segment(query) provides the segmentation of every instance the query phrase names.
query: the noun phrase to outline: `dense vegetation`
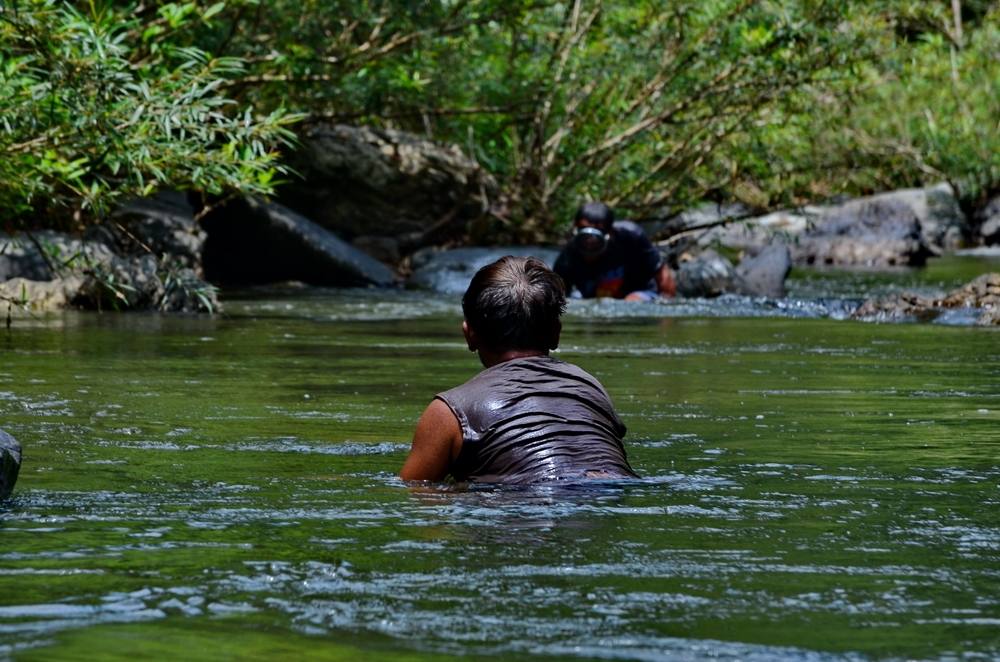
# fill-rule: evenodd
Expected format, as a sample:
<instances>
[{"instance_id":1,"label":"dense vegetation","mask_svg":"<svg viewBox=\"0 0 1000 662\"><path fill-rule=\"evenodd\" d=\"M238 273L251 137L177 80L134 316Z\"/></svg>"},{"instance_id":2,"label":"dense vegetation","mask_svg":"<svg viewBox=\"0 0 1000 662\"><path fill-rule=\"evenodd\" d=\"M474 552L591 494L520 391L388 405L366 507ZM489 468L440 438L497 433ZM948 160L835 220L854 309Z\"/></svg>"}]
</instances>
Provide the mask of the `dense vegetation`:
<instances>
[{"instance_id":1,"label":"dense vegetation","mask_svg":"<svg viewBox=\"0 0 1000 662\"><path fill-rule=\"evenodd\" d=\"M666 215L702 199L739 200L758 208L945 179L953 183L971 206L1000 185L1000 10L989 0L930 2L910 0L627 0L295 0L206 2L9 0L0 5L0 208L8 221L83 224L101 220L117 199L167 185L216 193L239 190L267 193L285 176L278 149L291 140L290 123L328 121L392 126L460 145L503 183L503 232L526 238L546 235L582 197L602 197L638 216Z\"/></svg>"}]
</instances>

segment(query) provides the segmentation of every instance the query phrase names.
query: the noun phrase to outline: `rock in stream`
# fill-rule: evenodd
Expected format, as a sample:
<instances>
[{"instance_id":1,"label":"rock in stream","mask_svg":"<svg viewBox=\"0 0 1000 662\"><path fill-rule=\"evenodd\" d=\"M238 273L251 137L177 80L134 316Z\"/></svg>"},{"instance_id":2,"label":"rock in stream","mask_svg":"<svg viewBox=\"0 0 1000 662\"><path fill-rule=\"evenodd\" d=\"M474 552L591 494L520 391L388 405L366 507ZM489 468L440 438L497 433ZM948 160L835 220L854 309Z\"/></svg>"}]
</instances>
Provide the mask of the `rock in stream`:
<instances>
[{"instance_id":1,"label":"rock in stream","mask_svg":"<svg viewBox=\"0 0 1000 662\"><path fill-rule=\"evenodd\" d=\"M0 429L0 500L9 497L13 491L19 472L22 456L21 445L10 435Z\"/></svg>"}]
</instances>

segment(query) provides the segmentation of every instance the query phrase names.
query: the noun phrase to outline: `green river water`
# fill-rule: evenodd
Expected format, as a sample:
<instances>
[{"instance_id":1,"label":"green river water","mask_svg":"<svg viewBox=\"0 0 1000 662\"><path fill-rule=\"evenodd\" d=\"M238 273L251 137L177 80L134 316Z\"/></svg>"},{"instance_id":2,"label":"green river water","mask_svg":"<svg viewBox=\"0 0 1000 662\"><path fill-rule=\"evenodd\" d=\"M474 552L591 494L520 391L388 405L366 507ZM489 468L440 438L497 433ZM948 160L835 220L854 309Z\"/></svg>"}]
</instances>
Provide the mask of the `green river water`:
<instances>
[{"instance_id":1,"label":"green river water","mask_svg":"<svg viewBox=\"0 0 1000 662\"><path fill-rule=\"evenodd\" d=\"M1000 330L942 324L868 324L802 313L812 306L727 308L585 303L570 305L559 355L600 377L629 427L626 449L642 480L528 488L408 487L396 478L415 421L434 393L464 381L479 369L459 336L460 310L452 299L408 292L306 291L231 293L224 317L70 313L18 320L0 335L0 426L24 443L24 466L13 498L0 504L0 660L171 659L590 659L657 660L1000 659ZM822 277L803 277L795 285L803 298L831 287ZM877 279L865 287L892 289L899 280Z\"/></svg>"}]
</instances>

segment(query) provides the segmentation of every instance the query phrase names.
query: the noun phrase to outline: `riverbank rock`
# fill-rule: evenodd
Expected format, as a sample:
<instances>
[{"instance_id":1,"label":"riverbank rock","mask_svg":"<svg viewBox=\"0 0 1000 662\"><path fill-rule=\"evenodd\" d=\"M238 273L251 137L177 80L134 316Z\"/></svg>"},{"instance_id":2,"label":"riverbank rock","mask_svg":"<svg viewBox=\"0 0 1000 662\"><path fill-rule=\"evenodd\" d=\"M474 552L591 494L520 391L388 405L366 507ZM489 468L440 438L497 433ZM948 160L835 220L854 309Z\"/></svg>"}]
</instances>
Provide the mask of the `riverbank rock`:
<instances>
[{"instance_id":1,"label":"riverbank rock","mask_svg":"<svg viewBox=\"0 0 1000 662\"><path fill-rule=\"evenodd\" d=\"M214 312L220 310L216 288L202 280L192 269L162 263L150 254L126 258L114 257L107 262L84 271L83 283L69 302L80 308L102 310L153 310L165 312Z\"/></svg>"},{"instance_id":2,"label":"riverbank rock","mask_svg":"<svg viewBox=\"0 0 1000 662\"><path fill-rule=\"evenodd\" d=\"M775 244L759 249L755 254L746 256L736 267L727 259L709 248L693 255L685 254L677 270L677 291L680 296L691 298L710 298L726 294L739 294L748 296L778 298L785 296L785 281L791 268L790 252L785 244Z\"/></svg>"},{"instance_id":3,"label":"riverbank rock","mask_svg":"<svg viewBox=\"0 0 1000 662\"><path fill-rule=\"evenodd\" d=\"M792 266L791 252L785 244L775 244L765 247L754 255L749 255L743 258L735 270L735 277L732 289L735 293L758 297L781 298L787 295L785 283Z\"/></svg>"},{"instance_id":4,"label":"riverbank rock","mask_svg":"<svg viewBox=\"0 0 1000 662\"><path fill-rule=\"evenodd\" d=\"M697 228L708 228L727 219L744 218L750 215L750 209L739 203L714 203L706 202L669 217L643 221L639 223L648 236L652 238L663 236L675 236L684 232L689 232Z\"/></svg>"},{"instance_id":5,"label":"riverbank rock","mask_svg":"<svg viewBox=\"0 0 1000 662\"><path fill-rule=\"evenodd\" d=\"M936 254L924 240L920 220L909 205L893 197L879 197L870 199L858 200L825 211L819 220L801 234L789 247L794 261L798 264L822 266L879 268L924 265L927 257Z\"/></svg>"},{"instance_id":6,"label":"riverbank rock","mask_svg":"<svg viewBox=\"0 0 1000 662\"><path fill-rule=\"evenodd\" d=\"M447 237L450 231L462 229L471 220L481 216L498 194L497 184L491 176L456 147L440 144L405 132L343 125L317 124L306 127L300 134L301 147L288 157L290 165L303 177L282 188L279 201L349 241L373 236L393 239L399 245L392 250L405 253Z\"/></svg>"},{"instance_id":7,"label":"riverbank rock","mask_svg":"<svg viewBox=\"0 0 1000 662\"><path fill-rule=\"evenodd\" d=\"M713 298L732 290L737 275L731 262L714 251L709 249L682 260L676 273L677 291L679 296L691 298Z\"/></svg>"},{"instance_id":8,"label":"riverbank rock","mask_svg":"<svg viewBox=\"0 0 1000 662\"><path fill-rule=\"evenodd\" d=\"M0 301L6 302L10 306L29 311L49 311L64 308L72 302L82 287L83 281L81 277L67 277L45 281L38 281L21 278L13 278L0 282Z\"/></svg>"},{"instance_id":9,"label":"riverbank rock","mask_svg":"<svg viewBox=\"0 0 1000 662\"><path fill-rule=\"evenodd\" d=\"M166 260L160 261L147 252L131 255L120 255L94 233L83 239L49 231L40 231L32 235L0 236L0 294L7 302L28 310L47 310L71 306L89 309L123 310L136 309L193 312L218 310L218 304L215 288L201 280L193 269Z\"/></svg>"},{"instance_id":10,"label":"riverbank rock","mask_svg":"<svg viewBox=\"0 0 1000 662\"><path fill-rule=\"evenodd\" d=\"M22 452L21 445L13 437L0 429L0 500L5 499L12 494L20 469L22 458Z\"/></svg>"},{"instance_id":11,"label":"riverbank rock","mask_svg":"<svg viewBox=\"0 0 1000 662\"><path fill-rule=\"evenodd\" d=\"M106 263L114 257L113 251L105 244L97 240L76 238L65 234L45 230L30 234L0 235L0 281L19 278L35 281L50 281L65 275L81 272L92 265Z\"/></svg>"},{"instance_id":12,"label":"riverbank rock","mask_svg":"<svg viewBox=\"0 0 1000 662\"><path fill-rule=\"evenodd\" d=\"M938 318L943 311L965 309L975 314L975 323L979 325L1000 325L1000 273L989 273L981 276L940 298L929 298L910 293L905 293L883 298L871 299L865 302L852 314L852 318L868 321L901 321L906 320L929 321Z\"/></svg>"},{"instance_id":13,"label":"riverbank rock","mask_svg":"<svg viewBox=\"0 0 1000 662\"><path fill-rule=\"evenodd\" d=\"M555 249L536 246L484 247L468 247L446 250L425 249L414 254L411 261L413 272L406 284L410 287L448 294L463 294L475 273L481 268L504 256L510 255L518 257L535 256L551 268L560 252Z\"/></svg>"},{"instance_id":14,"label":"riverbank rock","mask_svg":"<svg viewBox=\"0 0 1000 662\"><path fill-rule=\"evenodd\" d=\"M907 189L882 193L827 206L808 206L797 210L781 211L707 230L698 237L698 245L705 247L717 245L754 253L769 245L783 243L788 245L793 263L802 266L822 266L842 268L885 268L923 265L928 257L960 248L971 235L970 227L950 186L941 184L923 189Z\"/></svg>"},{"instance_id":15,"label":"riverbank rock","mask_svg":"<svg viewBox=\"0 0 1000 662\"><path fill-rule=\"evenodd\" d=\"M949 183L941 183L927 188L905 189L878 194L851 202L862 204L870 204L887 201L896 202L909 208L917 218L920 225L923 241L935 252L951 252L962 247L969 238L970 230L969 222L962 211L954 191Z\"/></svg>"},{"instance_id":16,"label":"riverbank rock","mask_svg":"<svg viewBox=\"0 0 1000 662\"><path fill-rule=\"evenodd\" d=\"M698 244L703 247L718 245L754 254L773 244L780 243L791 245L799 239L821 216L822 210L816 207L808 207L797 211L780 211L744 220L738 221L710 230L699 238Z\"/></svg>"},{"instance_id":17,"label":"riverbank rock","mask_svg":"<svg viewBox=\"0 0 1000 662\"><path fill-rule=\"evenodd\" d=\"M350 286L368 285L387 286L395 283L395 273L383 264L342 240L322 226L282 205L249 198L240 198L210 212L201 221L208 235L204 247L203 260L206 277L213 282L237 284L257 284L293 280L319 285Z\"/></svg>"},{"instance_id":18,"label":"riverbank rock","mask_svg":"<svg viewBox=\"0 0 1000 662\"><path fill-rule=\"evenodd\" d=\"M177 191L164 191L150 197L132 200L124 204L112 214L117 226L99 226L111 234L117 252L121 255L151 253L159 257L168 256L172 263L192 270L200 276L202 268L202 255L204 243L207 235L195 218L195 211L184 193Z\"/></svg>"}]
</instances>

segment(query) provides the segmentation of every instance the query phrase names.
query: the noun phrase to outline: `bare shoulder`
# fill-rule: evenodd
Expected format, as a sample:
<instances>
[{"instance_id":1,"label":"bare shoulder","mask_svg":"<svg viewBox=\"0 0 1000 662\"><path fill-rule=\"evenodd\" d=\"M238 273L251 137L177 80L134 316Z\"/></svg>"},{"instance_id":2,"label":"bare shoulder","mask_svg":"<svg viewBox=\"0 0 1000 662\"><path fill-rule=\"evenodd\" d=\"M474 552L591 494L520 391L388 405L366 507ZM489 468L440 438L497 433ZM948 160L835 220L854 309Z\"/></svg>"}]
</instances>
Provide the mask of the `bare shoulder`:
<instances>
[{"instance_id":1,"label":"bare shoulder","mask_svg":"<svg viewBox=\"0 0 1000 662\"><path fill-rule=\"evenodd\" d=\"M460 426L456 416L447 403L439 398L434 398L426 408L418 422L418 430L423 426L429 426L433 428L446 428L460 434Z\"/></svg>"},{"instance_id":2,"label":"bare shoulder","mask_svg":"<svg viewBox=\"0 0 1000 662\"><path fill-rule=\"evenodd\" d=\"M458 420L448 405L440 399L434 399L424 411L417 423L409 455L399 475L405 480L441 480L446 476L453 460L461 449L462 435Z\"/></svg>"}]
</instances>

